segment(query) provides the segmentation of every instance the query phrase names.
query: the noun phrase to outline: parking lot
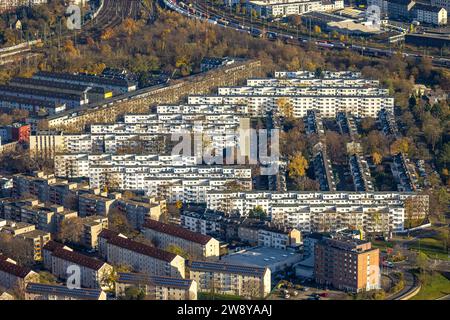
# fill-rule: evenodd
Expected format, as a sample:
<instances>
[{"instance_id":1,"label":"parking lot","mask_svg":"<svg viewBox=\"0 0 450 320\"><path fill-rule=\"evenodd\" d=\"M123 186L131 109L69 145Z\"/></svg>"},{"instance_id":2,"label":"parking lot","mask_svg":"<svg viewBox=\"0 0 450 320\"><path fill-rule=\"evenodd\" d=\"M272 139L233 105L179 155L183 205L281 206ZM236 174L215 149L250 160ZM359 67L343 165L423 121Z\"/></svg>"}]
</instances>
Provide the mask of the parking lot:
<instances>
[{"instance_id":1,"label":"parking lot","mask_svg":"<svg viewBox=\"0 0 450 320\"><path fill-rule=\"evenodd\" d=\"M276 287L268 298L268 300L345 300L350 298L350 296L344 292L341 291L331 290L327 288L320 288L312 282L305 282L300 284L286 285L281 285L280 288Z\"/></svg>"}]
</instances>

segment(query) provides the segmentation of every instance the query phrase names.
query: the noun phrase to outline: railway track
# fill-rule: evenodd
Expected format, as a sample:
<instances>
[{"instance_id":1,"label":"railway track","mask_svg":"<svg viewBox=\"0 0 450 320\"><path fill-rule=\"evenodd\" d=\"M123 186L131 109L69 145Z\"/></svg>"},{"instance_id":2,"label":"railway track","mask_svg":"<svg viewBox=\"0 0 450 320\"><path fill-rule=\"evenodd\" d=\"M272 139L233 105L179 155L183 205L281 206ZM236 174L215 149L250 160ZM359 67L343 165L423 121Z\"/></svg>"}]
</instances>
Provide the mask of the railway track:
<instances>
[{"instance_id":1,"label":"railway track","mask_svg":"<svg viewBox=\"0 0 450 320\"><path fill-rule=\"evenodd\" d=\"M213 6L210 6L205 2L197 0L183 0L187 2L185 3L181 0L161 0L167 8L189 17L201 20L222 27L250 34L260 38L265 36L270 40L281 40L288 44L299 46L306 46L309 44L317 45L320 50L341 50L348 49L365 56L378 57L390 57L397 53L395 50L391 50L365 46L351 45L336 41L329 41L313 39L307 36L297 36L295 32L252 20L248 17L237 18L232 14L225 10L220 10ZM450 59L442 57L436 57L428 56L432 61L433 65L439 67L450 68ZM419 53L415 52L399 52L404 58L415 59L419 62L423 56Z\"/></svg>"}]
</instances>

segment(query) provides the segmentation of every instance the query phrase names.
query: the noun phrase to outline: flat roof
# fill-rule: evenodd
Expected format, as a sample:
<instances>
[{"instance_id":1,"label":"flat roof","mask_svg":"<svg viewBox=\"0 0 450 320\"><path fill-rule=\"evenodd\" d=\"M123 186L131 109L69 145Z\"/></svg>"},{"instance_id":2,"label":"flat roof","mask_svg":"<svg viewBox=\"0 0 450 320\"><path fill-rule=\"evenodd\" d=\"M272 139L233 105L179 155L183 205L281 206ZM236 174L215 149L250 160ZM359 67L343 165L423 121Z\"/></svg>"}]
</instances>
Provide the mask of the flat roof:
<instances>
[{"instance_id":1,"label":"flat roof","mask_svg":"<svg viewBox=\"0 0 450 320\"><path fill-rule=\"evenodd\" d=\"M188 290L191 287L193 280L167 277L157 276L145 274L135 273L127 273L119 272L118 275L119 277L117 281L120 283L141 284L151 284L168 287Z\"/></svg>"},{"instance_id":2,"label":"flat roof","mask_svg":"<svg viewBox=\"0 0 450 320\"><path fill-rule=\"evenodd\" d=\"M125 87L129 88L131 86L135 86L136 84L124 79L116 78L103 77L94 75L74 74L68 73L59 73L44 71L39 71L32 77L44 77L48 78L61 79L65 80L83 82L88 84L91 83L96 83L100 85L107 85Z\"/></svg>"},{"instance_id":3,"label":"flat roof","mask_svg":"<svg viewBox=\"0 0 450 320\"><path fill-rule=\"evenodd\" d=\"M97 300L101 294L103 290L97 289L91 289L83 288L79 289L73 288L73 289L63 285L56 285L37 283L28 283L26 290L29 293L35 294L58 295L68 296L77 298L82 299L89 300L93 299Z\"/></svg>"},{"instance_id":4,"label":"flat roof","mask_svg":"<svg viewBox=\"0 0 450 320\"><path fill-rule=\"evenodd\" d=\"M45 97L56 98L66 100L80 101L84 99L80 93L79 95L75 94L63 93L45 90L35 89L20 87L4 85L0 85L0 92L4 92L4 95L19 94L24 94L37 96L41 97Z\"/></svg>"},{"instance_id":5,"label":"flat roof","mask_svg":"<svg viewBox=\"0 0 450 320\"><path fill-rule=\"evenodd\" d=\"M54 89L65 89L74 91L78 91L82 93L86 91L89 93L99 93L103 94L107 92L104 87L98 87L86 85L81 85L66 83L58 82L49 80L45 80L30 78L17 77L9 81L10 85L19 84L23 84L33 86L37 86L49 88L49 90ZM91 88L88 90L86 89Z\"/></svg>"},{"instance_id":6,"label":"flat roof","mask_svg":"<svg viewBox=\"0 0 450 320\"><path fill-rule=\"evenodd\" d=\"M59 104L55 102L50 101L31 98L25 98L21 97L9 96L4 94L0 94L0 101L15 102L21 104L34 105L34 106L50 108L55 108L64 106L64 104Z\"/></svg>"},{"instance_id":7,"label":"flat roof","mask_svg":"<svg viewBox=\"0 0 450 320\"><path fill-rule=\"evenodd\" d=\"M258 246L232 253L221 257L221 261L228 263L252 266L263 268L268 267L269 269L271 265L284 262L292 258L297 254L300 258L300 254L291 251L267 247Z\"/></svg>"},{"instance_id":8,"label":"flat roof","mask_svg":"<svg viewBox=\"0 0 450 320\"><path fill-rule=\"evenodd\" d=\"M267 268L263 267L251 266L239 264L232 264L224 262L216 262L194 261L189 261L188 265L190 270L196 271L217 272L222 272L239 274L243 274L253 276L257 276L261 277L266 273Z\"/></svg>"}]
</instances>

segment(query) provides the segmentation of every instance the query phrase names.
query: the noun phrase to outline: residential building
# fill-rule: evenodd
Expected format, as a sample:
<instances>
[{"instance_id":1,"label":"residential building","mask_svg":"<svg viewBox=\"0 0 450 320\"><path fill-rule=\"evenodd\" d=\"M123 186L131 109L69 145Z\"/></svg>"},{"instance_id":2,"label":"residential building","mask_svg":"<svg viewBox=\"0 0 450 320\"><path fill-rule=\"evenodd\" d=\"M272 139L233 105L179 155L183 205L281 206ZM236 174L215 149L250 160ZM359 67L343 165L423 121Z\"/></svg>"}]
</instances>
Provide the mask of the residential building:
<instances>
[{"instance_id":1,"label":"residential building","mask_svg":"<svg viewBox=\"0 0 450 320\"><path fill-rule=\"evenodd\" d=\"M446 12L450 12L450 1L448 0L431 0L430 4L433 6L441 8L444 8L448 11Z\"/></svg>"},{"instance_id":2,"label":"residential building","mask_svg":"<svg viewBox=\"0 0 450 320\"><path fill-rule=\"evenodd\" d=\"M28 283L25 290L25 300L108 300L105 292L99 289L79 288L81 289L73 288L69 288L64 285L57 285L37 283Z\"/></svg>"},{"instance_id":3,"label":"residential building","mask_svg":"<svg viewBox=\"0 0 450 320\"><path fill-rule=\"evenodd\" d=\"M428 196L410 192L284 192L253 191L249 192L224 192L212 191L207 193L207 207L212 210L223 211L227 213L234 212L247 216L251 210L258 206L266 212L269 220L275 224L295 228L303 232L322 231L326 230L333 231L350 227L361 228L370 233L386 233L403 231L407 217L425 218L428 214L429 201ZM407 204L411 201L414 205Z\"/></svg>"},{"instance_id":4,"label":"residential building","mask_svg":"<svg viewBox=\"0 0 450 320\"><path fill-rule=\"evenodd\" d=\"M108 219L107 217L96 215L98 216L92 216L86 217L82 219L83 229L81 240L81 244L90 249L96 249L98 246L98 237L102 230L108 228Z\"/></svg>"},{"instance_id":5,"label":"residential building","mask_svg":"<svg viewBox=\"0 0 450 320\"><path fill-rule=\"evenodd\" d=\"M32 253L31 255L34 261L43 261L42 249L45 245L47 243L52 239L50 233L40 230L34 230L29 232L21 234L17 237L24 239L28 245L29 249Z\"/></svg>"},{"instance_id":6,"label":"residential building","mask_svg":"<svg viewBox=\"0 0 450 320\"><path fill-rule=\"evenodd\" d=\"M42 253L42 249L46 243L50 241L51 237L50 233L40 230L36 230L35 225L27 223L21 222L17 222L9 220L0 220L0 233L8 234L12 236L12 241L18 241L22 240L22 243L26 245L22 248L27 251L26 252L27 259L29 263L33 263L36 261L41 261L43 258Z\"/></svg>"},{"instance_id":7,"label":"residential building","mask_svg":"<svg viewBox=\"0 0 450 320\"><path fill-rule=\"evenodd\" d=\"M222 58L210 57L204 57L201 61L200 68L201 66L201 72L206 72L212 69L214 69L219 68L219 67L233 64L236 61L232 58L226 57Z\"/></svg>"},{"instance_id":8,"label":"residential building","mask_svg":"<svg viewBox=\"0 0 450 320\"><path fill-rule=\"evenodd\" d=\"M167 212L167 205L165 200L152 197L143 197L139 198L136 197L129 199L121 198L116 203L116 208L117 208L126 215L128 220L133 228L140 230L144 224L145 221L149 219L159 221L162 215Z\"/></svg>"},{"instance_id":9,"label":"residential building","mask_svg":"<svg viewBox=\"0 0 450 320\"><path fill-rule=\"evenodd\" d=\"M430 24L438 26L445 25L447 24L447 15L448 13L446 9L442 7L438 7L416 3L412 10L413 14L413 18L417 21L426 24Z\"/></svg>"},{"instance_id":10,"label":"residential building","mask_svg":"<svg viewBox=\"0 0 450 320\"><path fill-rule=\"evenodd\" d=\"M80 217L88 217L94 215L100 215L106 217L108 216L110 210L115 202L117 198L120 198L120 194L110 194L113 196L109 196L106 192L100 194L90 193L84 193L79 195L78 200L78 213Z\"/></svg>"},{"instance_id":11,"label":"residential building","mask_svg":"<svg viewBox=\"0 0 450 320\"><path fill-rule=\"evenodd\" d=\"M136 272L159 276L166 276L176 278L185 278L185 259L178 255L129 239L119 234L104 229L99 236L99 251L101 255L105 255L107 261L114 265L122 265L129 266Z\"/></svg>"},{"instance_id":12,"label":"residential building","mask_svg":"<svg viewBox=\"0 0 450 320\"><path fill-rule=\"evenodd\" d=\"M225 294L256 298L262 298L268 295L271 290L271 273L268 268L254 267L248 266L227 264L219 262L189 261L188 265L189 273L189 278L197 283L198 287L198 292Z\"/></svg>"},{"instance_id":13,"label":"residential building","mask_svg":"<svg viewBox=\"0 0 450 320\"><path fill-rule=\"evenodd\" d=\"M239 183L244 190L252 190L251 170L250 166L228 165L198 165L196 156L162 155L142 155L130 154L122 155L100 154L96 155L80 154L65 154L55 156L55 172L57 176L74 178L79 177L89 178L91 188L99 188L112 187L125 190L144 191L146 195L166 199L170 204L179 201L199 203L205 202L206 192L212 190L225 190L228 183Z\"/></svg>"},{"instance_id":14,"label":"residential building","mask_svg":"<svg viewBox=\"0 0 450 320\"><path fill-rule=\"evenodd\" d=\"M0 13L13 10L19 7L24 6L29 6L43 4L47 3L47 0L0 0Z\"/></svg>"},{"instance_id":15,"label":"residential building","mask_svg":"<svg viewBox=\"0 0 450 320\"><path fill-rule=\"evenodd\" d=\"M247 3L247 7L256 11L260 15L266 17L282 17L292 15L300 15L314 11L331 11L344 8L344 0L338 0L331 1L325 0L290 0L286 1L280 0L271 0L267 1L255 0L249 0Z\"/></svg>"},{"instance_id":16,"label":"residential building","mask_svg":"<svg viewBox=\"0 0 450 320\"><path fill-rule=\"evenodd\" d=\"M116 297L124 297L127 288L132 287L137 287L142 288L148 297L153 300L197 300L197 284L194 280L164 277L133 273L124 273L120 272L118 275L118 279L116 283Z\"/></svg>"},{"instance_id":17,"label":"residential building","mask_svg":"<svg viewBox=\"0 0 450 320\"><path fill-rule=\"evenodd\" d=\"M353 239L323 239L316 244L315 249L315 281L320 284L330 285L340 290L355 292L367 291L371 290L380 289L381 275L379 265L379 249L372 248L370 242Z\"/></svg>"},{"instance_id":18,"label":"residential building","mask_svg":"<svg viewBox=\"0 0 450 320\"><path fill-rule=\"evenodd\" d=\"M146 220L144 223L142 232L147 239L154 241L159 244L158 246L165 249L172 245L179 247L187 253L191 258L198 259L215 259L219 257L219 241L218 241L210 236L194 232L178 226L164 223L153 220Z\"/></svg>"},{"instance_id":19,"label":"residential building","mask_svg":"<svg viewBox=\"0 0 450 320\"><path fill-rule=\"evenodd\" d=\"M25 287L27 282L39 280L38 274L26 267L21 266L17 264L17 262L0 254L0 286L8 290L21 289Z\"/></svg>"},{"instance_id":20,"label":"residential building","mask_svg":"<svg viewBox=\"0 0 450 320\"><path fill-rule=\"evenodd\" d=\"M388 0L388 4L387 5L388 11L387 11L389 18L409 21L412 11L411 11L414 6L415 6L416 2L411 0Z\"/></svg>"},{"instance_id":21,"label":"residential building","mask_svg":"<svg viewBox=\"0 0 450 320\"><path fill-rule=\"evenodd\" d=\"M51 273L61 279L66 280L70 274L74 272L75 267L79 268L80 282L81 287L98 289L97 288L108 288L108 277L112 270L112 266L102 261L65 248L56 246L51 253L51 258L52 264Z\"/></svg>"}]
</instances>

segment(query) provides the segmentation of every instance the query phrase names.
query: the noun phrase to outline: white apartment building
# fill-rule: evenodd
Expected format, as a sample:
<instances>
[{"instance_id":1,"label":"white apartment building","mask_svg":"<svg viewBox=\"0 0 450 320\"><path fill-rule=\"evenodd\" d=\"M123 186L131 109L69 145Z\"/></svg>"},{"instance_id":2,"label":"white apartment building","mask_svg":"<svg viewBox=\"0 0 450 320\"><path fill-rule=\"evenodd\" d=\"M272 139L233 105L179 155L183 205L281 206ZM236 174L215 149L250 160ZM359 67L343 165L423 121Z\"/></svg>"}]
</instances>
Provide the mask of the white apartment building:
<instances>
[{"instance_id":1,"label":"white apartment building","mask_svg":"<svg viewBox=\"0 0 450 320\"><path fill-rule=\"evenodd\" d=\"M383 95L359 95L337 96L329 95L325 96L309 95L286 95L278 94L276 95L254 95L206 96L190 96L187 102L195 104L202 103L219 104L230 103L247 105L252 116L262 116L271 111L278 109L278 101L283 100L292 106L292 110L294 118L300 118L306 116L308 110L317 109L325 117L335 117L338 112L346 112L361 117L370 117L375 118L381 110L385 109L393 113L394 98Z\"/></svg>"},{"instance_id":2,"label":"white apartment building","mask_svg":"<svg viewBox=\"0 0 450 320\"><path fill-rule=\"evenodd\" d=\"M200 104L215 105L232 104L246 106L249 114L253 116L262 116L273 110L277 111L280 101L291 105L294 118L306 117L308 110L318 110L323 117L335 117L338 112L345 112L362 117L377 117L378 113L383 109L393 113L394 101L387 89L380 88L378 81L361 78L361 73L349 72L330 72L326 71L319 74L306 71L296 72L275 72L275 77L270 79L248 79L246 86L228 87L219 87L217 95L201 96L188 96L188 103L194 105Z\"/></svg>"},{"instance_id":3,"label":"white apartment building","mask_svg":"<svg viewBox=\"0 0 450 320\"><path fill-rule=\"evenodd\" d=\"M6 11L13 10L21 6L31 6L35 5L44 4L48 2L47 0L0 0L0 13Z\"/></svg>"},{"instance_id":4,"label":"white apartment building","mask_svg":"<svg viewBox=\"0 0 450 320\"><path fill-rule=\"evenodd\" d=\"M322 71L319 75L315 72L303 70L297 71L275 71L274 77L280 79L359 79L363 76L360 72L348 71Z\"/></svg>"},{"instance_id":5,"label":"white apartment building","mask_svg":"<svg viewBox=\"0 0 450 320\"><path fill-rule=\"evenodd\" d=\"M382 192L293 192L282 193L258 191L250 192L208 192L207 197L207 208L214 210L219 210L227 212L237 211L241 214L246 215L253 209L258 206L264 209L273 222L284 226L296 228L303 232L322 231L326 230L333 231L344 228L352 227L364 229L368 232L398 232L404 229L405 220L409 217L425 217L428 213L428 196L414 193ZM414 201L414 205L405 204L409 201ZM410 210L418 212L406 211Z\"/></svg>"},{"instance_id":6,"label":"white apartment building","mask_svg":"<svg viewBox=\"0 0 450 320\"><path fill-rule=\"evenodd\" d=\"M233 182L239 182L245 190L251 190L252 186L251 173L251 168L234 165L197 165L196 157L190 156L136 155L132 154L126 155L112 155L104 154L98 155L76 154L55 155L55 175L63 177L85 177L89 178L91 188L104 188L105 186L125 190L145 191L148 196L154 196L167 199L168 203L180 200L190 202L205 202L206 192L212 190L225 190L228 183Z\"/></svg>"},{"instance_id":7,"label":"white apartment building","mask_svg":"<svg viewBox=\"0 0 450 320\"><path fill-rule=\"evenodd\" d=\"M221 294L228 294L254 298L262 298L268 295L271 290L271 273L269 268L239 265L235 265L216 262L190 261L188 265L189 273L189 278L197 283L199 292L215 292Z\"/></svg>"},{"instance_id":8,"label":"white apartment building","mask_svg":"<svg viewBox=\"0 0 450 320\"><path fill-rule=\"evenodd\" d=\"M99 250L101 255L105 255L107 261L114 265L121 265L130 266L135 272L144 273L157 276L163 276L175 278L185 278L185 259L178 255L147 245L129 239L122 235L113 232L109 230L103 230L99 236Z\"/></svg>"},{"instance_id":9,"label":"white apartment building","mask_svg":"<svg viewBox=\"0 0 450 320\"><path fill-rule=\"evenodd\" d=\"M273 87L312 87L316 88L331 87L354 87L358 88L375 87L379 87L379 81L370 79L360 78L301 78L303 77L295 78L296 77L283 78L251 78L246 80L246 86L259 87L266 87L264 86Z\"/></svg>"},{"instance_id":10,"label":"white apartment building","mask_svg":"<svg viewBox=\"0 0 450 320\"><path fill-rule=\"evenodd\" d=\"M261 15L267 17L274 17L294 15L299 15L314 11L331 11L344 8L344 0L338 0L331 1L325 0L295 0L250 0L246 3L248 7L255 10Z\"/></svg>"},{"instance_id":11,"label":"white apartment building","mask_svg":"<svg viewBox=\"0 0 450 320\"><path fill-rule=\"evenodd\" d=\"M447 10L443 7L436 7L427 5L419 4L415 4L412 10L413 12L414 19L422 23L436 25L447 25Z\"/></svg>"}]
</instances>

